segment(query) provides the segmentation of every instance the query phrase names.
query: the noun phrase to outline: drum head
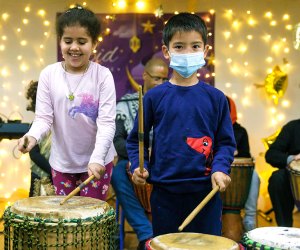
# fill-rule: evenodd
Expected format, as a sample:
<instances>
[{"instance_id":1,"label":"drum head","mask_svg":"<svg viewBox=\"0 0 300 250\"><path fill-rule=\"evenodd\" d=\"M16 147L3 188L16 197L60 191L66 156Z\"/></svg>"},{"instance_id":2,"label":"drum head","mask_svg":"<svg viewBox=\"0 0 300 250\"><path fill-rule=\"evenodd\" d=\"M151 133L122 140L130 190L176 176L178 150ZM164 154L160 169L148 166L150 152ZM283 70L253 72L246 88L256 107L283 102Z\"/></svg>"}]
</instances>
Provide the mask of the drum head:
<instances>
[{"instance_id":1,"label":"drum head","mask_svg":"<svg viewBox=\"0 0 300 250\"><path fill-rule=\"evenodd\" d=\"M262 228L257 228L253 230L246 233L243 238L244 245L246 245L249 247L255 246L261 249L268 249L272 248L281 249L300 249L300 228L280 227L260 227Z\"/></svg>"},{"instance_id":2,"label":"drum head","mask_svg":"<svg viewBox=\"0 0 300 250\"><path fill-rule=\"evenodd\" d=\"M290 168L295 171L298 172L299 176L300 174L300 160L297 161L293 160L290 164Z\"/></svg>"},{"instance_id":3,"label":"drum head","mask_svg":"<svg viewBox=\"0 0 300 250\"><path fill-rule=\"evenodd\" d=\"M91 198L79 196L75 196L68 200L61 206L60 203L66 196L40 196L38 197L32 197L19 200L15 202L11 208L11 212L19 215L20 216L37 217L53 221L57 221L59 219L63 219L70 220L75 218L78 219L85 219L101 215L106 213L110 209L109 205L105 202L98 199Z\"/></svg>"},{"instance_id":4,"label":"drum head","mask_svg":"<svg viewBox=\"0 0 300 250\"><path fill-rule=\"evenodd\" d=\"M159 250L172 249L181 250L179 249L200 250L221 250L219 249L227 250L231 250L240 249L237 243L229 239L223 237L211 235L196 233L174 233L172 234L167 234L158 236L152 239L150 243L150 249Z\"/></svg>"}]
</instances>

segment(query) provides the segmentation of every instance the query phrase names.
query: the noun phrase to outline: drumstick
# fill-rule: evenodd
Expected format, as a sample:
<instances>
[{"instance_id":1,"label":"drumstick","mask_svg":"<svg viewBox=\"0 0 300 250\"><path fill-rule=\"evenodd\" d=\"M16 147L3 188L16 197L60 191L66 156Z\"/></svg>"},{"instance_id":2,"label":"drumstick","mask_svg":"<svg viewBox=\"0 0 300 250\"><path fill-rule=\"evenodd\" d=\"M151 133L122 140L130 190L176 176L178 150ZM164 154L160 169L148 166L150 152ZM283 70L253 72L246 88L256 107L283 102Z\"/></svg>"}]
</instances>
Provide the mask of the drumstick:
<instances>
[{"instance_id":1,"label":"drumstick","mask_svg":"<svg viewBox=\"0 0 300 250\"><path fill-rule=\"evenodd\" d=\"M190 214L179 227L178 230L181 231L189 224L200 211L208 202L219 190L219 186L216 186L201 202Z\"/></svg>"},{"instance_id":2,"label":"drumstick","mask_svg":"<svg viewBox=\"0 0 300 250\"><path fill-rule=\"evenodd\" d=\"M144 169L144 128L143 109L143 103L142 86L139 86L139 109L138 113L139 117L138 124L139 125L138 130L139 148L139 164L140 172L143 173Z\"/></svg>"},{"instance_id":3,"label":"drumstick","mask_svg":"<svg viewBox=\"0 0 300 250\"><path fill-rule=\"evenodd\" d=\"M82 183L69 194L65 197L65 199L60 202L60 205L62 205L68 200L78 193L81 190L91 181L96 177L93 175L92 175Z\"/></svg>"},{"instance_id":4,"label":"drumstick","mask_svg":"<svg viewBox=\"0 0 300 250\"><path fill-rule=\"evenodd\" d=\"M29 143L29 140L27 136L26 137L25 135L24 140L23 148L26 149Z\"/></svg>"}]
</instances>

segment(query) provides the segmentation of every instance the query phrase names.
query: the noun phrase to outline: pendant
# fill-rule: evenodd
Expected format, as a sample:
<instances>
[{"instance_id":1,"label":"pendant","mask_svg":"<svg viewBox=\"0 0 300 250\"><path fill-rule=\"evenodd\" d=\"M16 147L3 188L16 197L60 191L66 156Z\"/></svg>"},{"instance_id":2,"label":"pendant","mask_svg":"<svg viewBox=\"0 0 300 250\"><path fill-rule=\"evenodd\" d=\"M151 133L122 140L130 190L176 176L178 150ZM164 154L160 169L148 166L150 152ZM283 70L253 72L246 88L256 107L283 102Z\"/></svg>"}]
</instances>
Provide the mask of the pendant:
<instances>
[{"instance_id":1,"label":"pendant","mask_svg":"<svg viewBox=\"0 0 300 250\"><path fill-rule=\"evenodd\" d=\"M73 101L75 97L74 97L73 93L71 93L68 95L68 99L71 101Z\"/></svg>"}]
</instances>

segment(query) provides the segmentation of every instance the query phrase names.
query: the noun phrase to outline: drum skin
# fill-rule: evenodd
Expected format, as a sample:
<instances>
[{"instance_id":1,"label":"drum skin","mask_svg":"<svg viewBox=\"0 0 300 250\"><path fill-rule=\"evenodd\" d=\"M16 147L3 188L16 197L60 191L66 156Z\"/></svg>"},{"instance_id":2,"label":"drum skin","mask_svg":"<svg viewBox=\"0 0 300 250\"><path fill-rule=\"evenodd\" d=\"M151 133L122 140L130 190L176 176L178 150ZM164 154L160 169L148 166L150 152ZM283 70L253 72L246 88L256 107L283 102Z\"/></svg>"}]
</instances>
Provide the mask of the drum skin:
<instances>
[{"instance_id":1,"label":"drum skin","mask_svg":"<svg viewBox=\"0 0 300 250\"><path fill-rule=\"evenodd\" d=\"M247 248L245 249L254 250L268 250L272 249L277 250L287 250L285 249L294 250L300 250L300 228L284 227L260 227L245 233L242 240L242 244Z\"/></svg>"},{"instance_id":2,"label":"drum skin","mask_svg":"<svg viewBox=\"0 0 300 250\"><path fill-rule=\"evenodd\" d=\"M5 250L18 249L65 249L69 250L74 249L94 250L99 249L104 250L117 249L116 234L117 236L117 227L114 210L106 202L96 199L79 196L74 196L61 206L60 202L66 197L62 196L42 196L38 197L32 197L16 201L12 206L7 208L4 214L4 240Z\"/></svg>"},{"instance_id":3,"label":"drum skin","mask_svg":"<svg viewBox=\"0 0 300 250\"><path fill-rule=\"evenodd\" d=\"M223 237L205 234L195 233L175 233L171 234L167 234L158 236L154 238L146 243L146 250L167 250L174 249L178 250L182 249L187 250L187 249L192 250L235 250L239 249L239 245L235 242L229 239Z\"/></svg>"}]
</instances>

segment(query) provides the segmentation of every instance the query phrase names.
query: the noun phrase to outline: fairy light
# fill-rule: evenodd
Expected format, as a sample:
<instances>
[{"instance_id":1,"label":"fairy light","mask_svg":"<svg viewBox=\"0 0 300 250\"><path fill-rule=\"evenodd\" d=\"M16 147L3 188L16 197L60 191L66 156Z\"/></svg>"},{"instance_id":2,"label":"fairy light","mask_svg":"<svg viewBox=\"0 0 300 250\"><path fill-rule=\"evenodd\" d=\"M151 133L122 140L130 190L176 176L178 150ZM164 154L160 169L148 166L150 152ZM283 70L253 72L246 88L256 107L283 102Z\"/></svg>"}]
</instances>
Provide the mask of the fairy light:
<instances>
[{"instance_id":1,"label":"fairy light","mask_svg":"<svg viewBox=\"0 0 300 250\"><path fill-rule=\"evenodd\" d=\"M289 20L290 18L289 14L284 14L282 18L282 20Z\"/></svg>"},{"instance_id":2,"label":"fairy light","mask_svg":"<svg viewBox=\"0 0 300 250\"><path fill-rule=\"evenodd\" d=\"M3 13L1 17L2 17L3 21L7 21L9 17L9 14L7 13Z\"/></svg>"},{"instance_id":3,"label":"fairy light","mask_svg":"<svg viewBox=\"0 0 300 250\"><path fill-rule=\"evenodd\" d=\"M271 12L266 12L264 16L267 18L271 19L273 15L272 14Z\"/></svg>"},{"instance_id":4,"label":"fairy light","mask_svg":"<svg viewBox=\"0 0 300 250\"><path fill-rule=\"evenodd\" d=\"M38 14L39 16L44 17L46 14L45 10L41 9L39 11L38 9Z\"/></svg>"},{"instance_id":5,"label":"fairy light","mask_svg":"<svg viewBox=\"0 0 300 250\"><path fill-rule=\"evenodd\" d=\"M231 35L231 32L230 31L226 31L224 32L223 32L225 39L229 39Z\"/></svg>"},{"instance_id":6,"label":"fairy light","mask_svg":"<svg viewBox=\"0 0 300 250\"><path fill-rule=\"evenodd\" d=\"M267 57L266 60L266 62L271 63L273 62L273 58L271 57Z\"/></svg>"},{"instance_id":7,"label":"fairy light","mask_svg":"<svg viewBox=\"0 0 300 250\"><path fill-rule=\"evenodd\" d=\"M25 25L29 23L28 19L23 19L22 21L24 25L25 23Z\"/></svg>"},{"instance_id":8,"label":"fairy light","mask_svg":"<svg viewBox=\"0 0 300 250\"><path fill-rule=\"evenodd\" d=\"M24 10L24 11L28 13L29 11L30 13L30 7L28 6L26 6Z\"/></svg>"},{"instance_id":9,"label":"fairy light","mask_svg":"<svg viewBox=\"0 0 300 250\"><path fill-rule=\"evenodd\" d=\"M287 100L283 100L281 104L282 106L282 107L286 108L290 107L290 102Z\"/></svg>"},{"instance_id":10,"label":"fairy light","mask_svg":"<svg viewBox=\"0 0 300 250\"><path fill-rule=\"evenodd\" d=\"M209 11L211 15L215 14L215 10L214 9L210 9Z\"/></svg>"},{"instance_id":11,"label":"fairy light","mask_svg":"<svg viewBox=\"0 0 300 250\"><path fill-rule=\"evenodd\" d=\"M50 26L50 22L47 20L46 20L43 22L44 26Z\"/></svg>"},{"instance_id":12,"label":"fairy light","mask_svg":"<svg viewBox=\"0 0 300 250\"><path fill-rule=\"evenodd\" d=\"M270 26L276 26L277 25L277 21L274 20L270 22Z\"/></svg>"},{"instance_id":13,"label":"fairy light","mask_svg":"<svg viewBox=\"0 0 300 250\"><path fill-rule=\"evenodd\" d=\"M227 82L226 84L225 82L225 87L228 88L229 88L233 85L231 83Z\"/></svg>"}]
</instances>

